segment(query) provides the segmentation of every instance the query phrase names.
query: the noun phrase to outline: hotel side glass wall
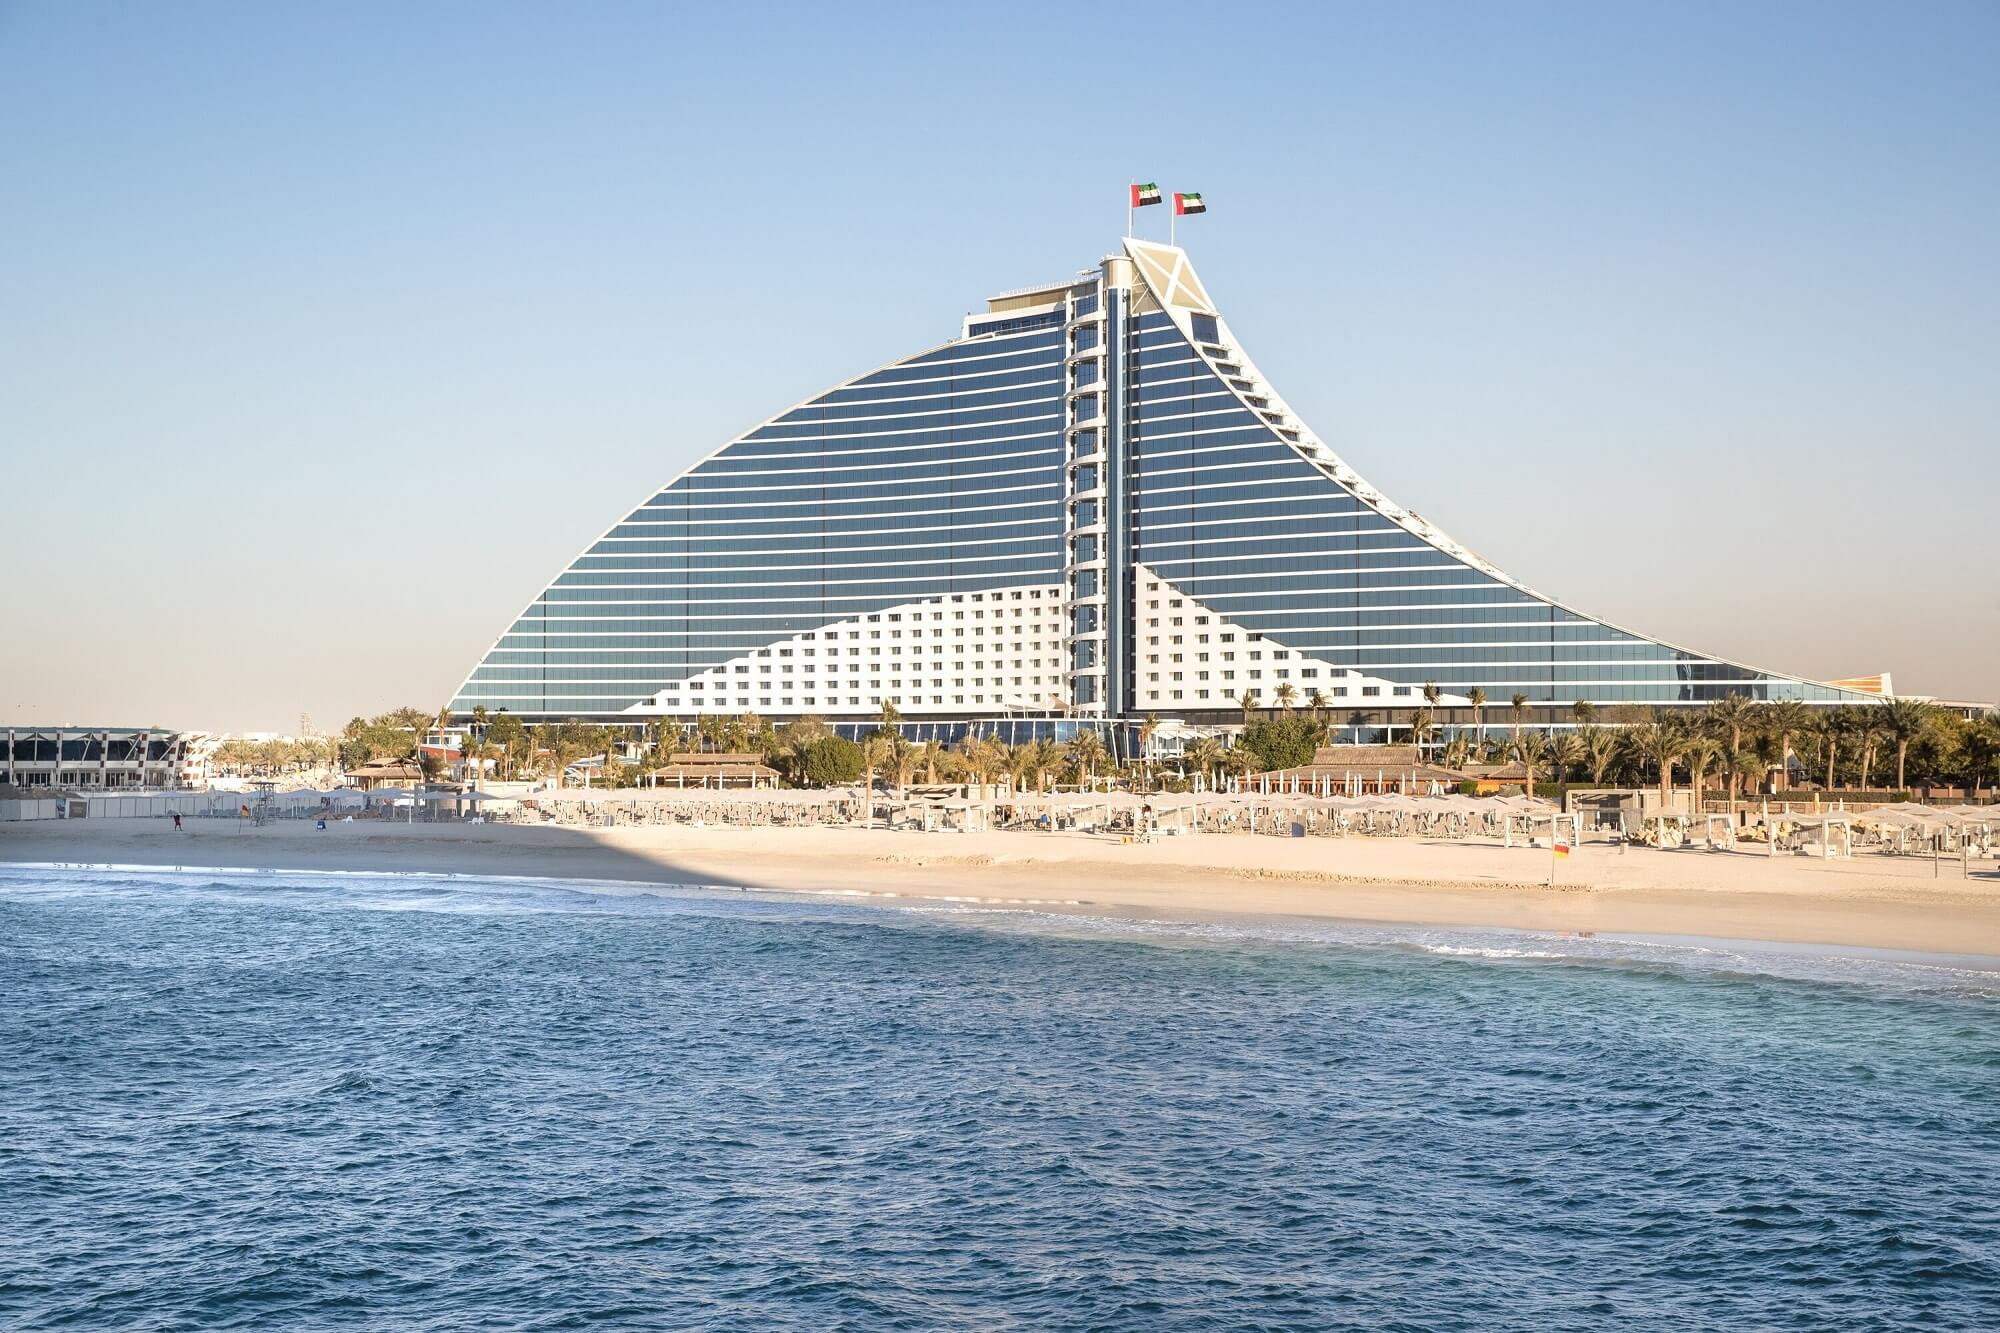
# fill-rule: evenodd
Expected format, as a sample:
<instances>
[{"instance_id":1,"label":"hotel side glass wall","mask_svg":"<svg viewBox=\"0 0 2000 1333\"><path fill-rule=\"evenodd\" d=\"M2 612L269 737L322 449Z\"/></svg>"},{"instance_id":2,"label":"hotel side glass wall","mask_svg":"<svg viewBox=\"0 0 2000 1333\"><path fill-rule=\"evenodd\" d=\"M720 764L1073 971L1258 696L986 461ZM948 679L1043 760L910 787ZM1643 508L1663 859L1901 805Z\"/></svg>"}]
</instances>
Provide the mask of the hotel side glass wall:
<instances>
[{"instance_id":1,"label":"hotel side glass wall","mask_svg":"<svg viewBox=\"0 0 2000 1333\"><path fill-rule=\"evenodd\" d=\"M1535 702L1690 702L1743 693L1758 698L1832 699L1840 692L1754 672L1652 642L1543 602L1446 554L1389 521L1303 459L1240 402L1165 314L1155 312L1138 321L1133 449L1137 462L1134 560L1221 614L1293 649L1402 684L1434 682L1453 694L1478 686L1497 702L1522 692ZM1228 708L1234 702L1218 689L1207 700L1186 687L1180 707ZM1139 670L1147 669L1147 648L1140 644ZM1142 637L1148 608L1138 608Z\"/></svg>"},{"instance_id":2,"label":"hotel side glass wall","mask_svg":"<svg viewBox=\"0 0 2000 1333\"><path fill-rule=\"evenodd\" d=\"M453 706L560 715L615 714L662 687L783 637L905 601L1033 583L1056 584L1061 580L1063 349L1054 318L1009 320L1010 332L962 341L852 380L752 432L670 484L587 551L522 615L483 662Z\"/></svg>"}]
</instances>

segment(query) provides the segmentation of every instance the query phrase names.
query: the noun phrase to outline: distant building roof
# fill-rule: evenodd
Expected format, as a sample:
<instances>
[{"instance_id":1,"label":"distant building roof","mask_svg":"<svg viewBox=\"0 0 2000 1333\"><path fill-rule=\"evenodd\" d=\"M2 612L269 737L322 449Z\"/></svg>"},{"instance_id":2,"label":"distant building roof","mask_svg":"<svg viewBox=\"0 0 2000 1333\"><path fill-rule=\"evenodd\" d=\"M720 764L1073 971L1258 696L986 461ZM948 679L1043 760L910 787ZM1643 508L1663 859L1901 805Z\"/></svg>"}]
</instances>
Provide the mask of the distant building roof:
<instances>
[{"instance_id":1,"label":"distant building roof","mask_svg":"<svg viewBox=\"0 0 2000 1333\"><path fill-rule=\"evenodd\" d=\"M670 783L721 783L737 782L749 785L775 785L780 775L777 770L763 763L761 755L742 753L674 754L668 763L652 771L658 780Z\"/></svg>"},{"instance_id":2,"label":"distant building roof","mask_svg":"<svg viewBox=\"0 0 2000 1333\"><path fill-rule=\"evenodd\" d=\"M1416 746L1383 744L1379 745L1332 745L1316 747L1312 762L1314 766L1385 767L1406 767L1424 762Z\"/></svg>"},{"instance_id":3,"label":"distant building roof","mask_svg":"<svg viewBox=\"0 0 2000 1333\"><path fill-rule=\"evenodd\" d=\"M1351 774L1371 782L1378 778L1449 782L1461 781L1462 774L1422 759L1416 747L1408 745L1339 745L1317 747L1310 765L1271 771L1270 776L1287 779L1296 777L1303 781L1330 779L1336 783L1345 783Z\"/></svg>"},{"instance_id":4,"label":"distant building roof","mask_svg":"<svg viewBox=\"0 0 2000 1333\"><path fill-rule=\"evenodd\" d=\"M408 760L377 758L347 770L348 777L369 779L384 778L420 778L422 774L421 766Z\"/></svg>"},{"instance_id":5,"label":"distant building roof","mask_svg":"<svg viewBox=\"0 0 2000 1333\"><path fill-rule=\"evenodd\" d=\"M1499 764L1467 763L1462 776L1484 782L1520 782L1526 780L1526 769L1517 760Z\"/></svg>"},{"instance_id":6,"label":"distant building roof","mask_svg":"<svg viewBox=\"0 0 2000 1333\"><path fill-rule=\"evenodd\" d=\"M73 724L0 724L0 732L127 732L161 734L183 734L180 728L157 726L112 726Z\"/></svg>"}]
</instances>

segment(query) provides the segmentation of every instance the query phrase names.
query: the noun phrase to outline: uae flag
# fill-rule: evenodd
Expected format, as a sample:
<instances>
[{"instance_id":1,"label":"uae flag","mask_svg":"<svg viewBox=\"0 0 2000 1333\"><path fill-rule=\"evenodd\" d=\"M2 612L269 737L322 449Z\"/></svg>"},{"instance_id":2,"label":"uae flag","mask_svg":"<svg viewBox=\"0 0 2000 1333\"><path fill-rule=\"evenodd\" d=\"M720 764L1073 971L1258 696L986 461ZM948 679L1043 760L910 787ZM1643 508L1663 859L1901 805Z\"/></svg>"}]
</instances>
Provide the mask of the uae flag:
<instances>
[{"instance_id":1,"label":"uae flag","mask_svg":"<svg viewBox=\"0 0 2000 1333\"><path fill-rule=\"evenodd\" d=\"M1207 210L1200 193L1175 193L1174 198L1176 215L1191 215L1203 213Z\"/></svg>"},{"instance_id":2,"label":"uae flag","mask_svg":"<svg viewBox=\"0 0 2000 1333\"><path fill-rule=\"evenodd\" d=\"M1139 184L1135 183L1130 186L1130 206L1135 208L1163 203L1162 192L1156 183Z\"/></svg>"}]
</instances>

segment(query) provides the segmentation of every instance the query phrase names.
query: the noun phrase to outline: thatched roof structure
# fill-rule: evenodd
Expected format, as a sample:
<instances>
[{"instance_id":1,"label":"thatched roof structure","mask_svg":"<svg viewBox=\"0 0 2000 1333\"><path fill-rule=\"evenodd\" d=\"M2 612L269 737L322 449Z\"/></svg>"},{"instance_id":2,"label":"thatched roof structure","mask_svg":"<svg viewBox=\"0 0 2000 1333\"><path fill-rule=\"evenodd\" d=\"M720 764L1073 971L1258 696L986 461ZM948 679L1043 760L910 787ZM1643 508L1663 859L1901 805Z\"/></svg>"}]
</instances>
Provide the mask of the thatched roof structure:
<instances>
[{"instance_id":1,"label":"thatched roof structure","mask_svg":"<svg viewBox=\"0 0 2000 1333\"><path fill-rule=\"evenodd\" d=\"M1407 785L1437 783L1456 784L1463 775L1424 760L1414 745L1337 745L1317 747L1311 764L1255 775L1247 781L1262 787L1268 777L1270 785L1311 787L1327 782L1339 788L1357 780L1364 790L1399 789Z\"/></svg>"}]
</instances>

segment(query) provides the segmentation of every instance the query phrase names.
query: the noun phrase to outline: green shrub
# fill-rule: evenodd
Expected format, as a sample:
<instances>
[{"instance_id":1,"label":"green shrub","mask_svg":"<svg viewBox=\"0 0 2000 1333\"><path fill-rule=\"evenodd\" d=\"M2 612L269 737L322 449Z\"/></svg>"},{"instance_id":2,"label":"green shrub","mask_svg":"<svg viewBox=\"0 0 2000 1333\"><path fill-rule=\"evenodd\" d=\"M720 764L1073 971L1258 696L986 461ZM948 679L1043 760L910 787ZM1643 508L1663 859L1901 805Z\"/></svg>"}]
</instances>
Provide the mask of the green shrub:
<instances>
[{"instance_id":1,"label":"green shrub","mask_svg":"<svg viewBox=\"0 0 2000 1333\"><path fill-rule=\"evenodd\" d=\"M1245 727L1236 744L1255 756L1261 769L1266 771L1304 766L1312 761L1323 729L1308 716L1288 716L1277 718L1254 720Z\"/></svg>"},{"instance_id":2,"label":"green shrub","mask_svg":"<svg viewBox=\"0 0 2000 1333\"><path fill-rule=\"evenodd\" d=\"M819 788L851 784L859 780L864 768L863 748L856 742L835 736L826 736L806 743L797 752L791 775L799 786Z\"/></svg>"}]
</instances>

